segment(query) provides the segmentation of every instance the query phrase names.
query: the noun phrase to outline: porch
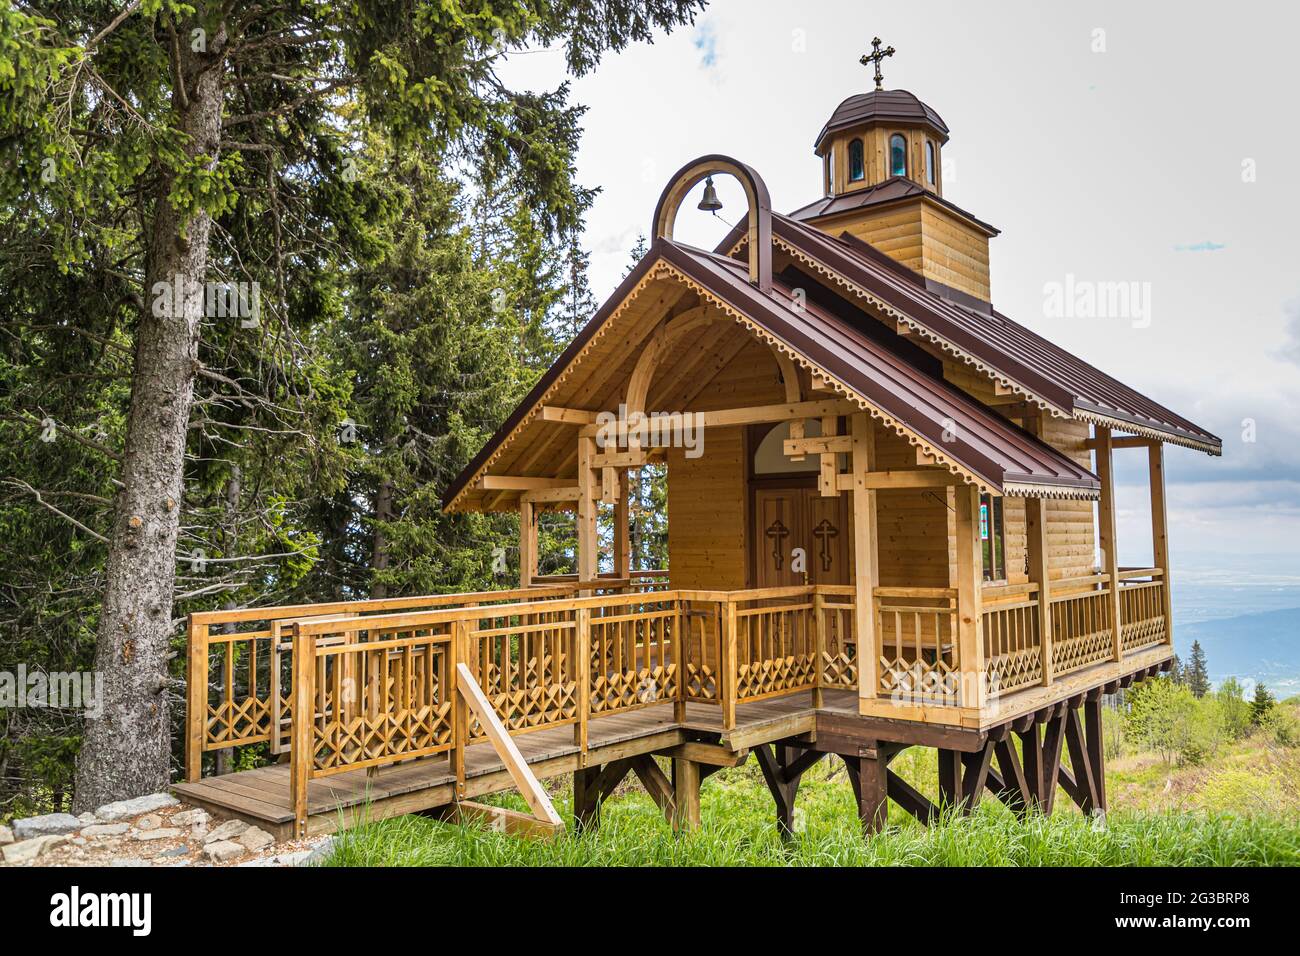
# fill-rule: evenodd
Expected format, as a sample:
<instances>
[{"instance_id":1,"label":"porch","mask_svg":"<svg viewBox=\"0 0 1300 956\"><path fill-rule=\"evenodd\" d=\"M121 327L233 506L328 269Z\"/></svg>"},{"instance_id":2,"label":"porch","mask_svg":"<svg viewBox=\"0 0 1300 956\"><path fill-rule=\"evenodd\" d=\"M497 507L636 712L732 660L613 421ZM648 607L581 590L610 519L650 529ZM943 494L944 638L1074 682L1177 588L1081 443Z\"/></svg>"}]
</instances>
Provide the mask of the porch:
<instances>
[{"instance_id":1,"label":"porch","mask_svg":"<svg viewBox=\"0 0 1300 956\"><path fill-rule=\"evenodd\" d=\"M174 788L185 801L250 820L281 835L327 832L368 813L372 818L414 812L486 814L510 829L552 831L560 824L538 780L573 772L598 796L612 778L634 773L679 825L697 820L700 776L744 761L752 750L771 761L768 745L828 748L851 759L919 744L958 754L990 751L1012 729L1044 725L1099 692L1165 667L1170 657L1159 568L1122 571L1116 592L1105 575L1055 584L1045 612L1034 586L987 588L976 652L963 655L956 593L949 589L876 588L873 598L876 626L868 651L860 652L854 586L814 585L734 591L667 589L659 572L507 591L198 614L191 618L186 782ZM256 770L203 778L203 755L250 744L264 746L276 762ZM505 814L474 803L475 796L516 787L534 807L534 817ZM650 757L674 759L671 781Z\"/></svg>"}]
</instances>

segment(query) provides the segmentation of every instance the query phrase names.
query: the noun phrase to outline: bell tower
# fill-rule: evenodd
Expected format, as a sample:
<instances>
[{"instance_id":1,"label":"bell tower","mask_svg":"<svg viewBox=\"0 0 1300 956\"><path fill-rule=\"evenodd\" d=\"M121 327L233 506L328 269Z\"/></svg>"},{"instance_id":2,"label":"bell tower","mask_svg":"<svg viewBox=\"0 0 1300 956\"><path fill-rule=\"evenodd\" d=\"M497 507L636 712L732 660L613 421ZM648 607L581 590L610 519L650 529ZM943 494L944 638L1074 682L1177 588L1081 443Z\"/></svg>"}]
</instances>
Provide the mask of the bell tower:
<instances>
[{"instance_id":1,"label":"bell tower","mask_svg":"<svg viewBox=\"0 0 1300 956\"><path fill-rule=\"evenodd\" d=\"M990 300L988 240L999 232L943 198L942 151L949 139L949 129L937 112L909 91L883 89L882 61L895 53L893 46L881 49L881 39L874 38L871 53L862 56L860 63L874 67L875 90L849 97L836 108L816 138L813 150L822 161L823 199L800 210L795 217L835 235L847 230L925 277L936 290L952 289L986 302Z\"/></svg>"}]
</instances>

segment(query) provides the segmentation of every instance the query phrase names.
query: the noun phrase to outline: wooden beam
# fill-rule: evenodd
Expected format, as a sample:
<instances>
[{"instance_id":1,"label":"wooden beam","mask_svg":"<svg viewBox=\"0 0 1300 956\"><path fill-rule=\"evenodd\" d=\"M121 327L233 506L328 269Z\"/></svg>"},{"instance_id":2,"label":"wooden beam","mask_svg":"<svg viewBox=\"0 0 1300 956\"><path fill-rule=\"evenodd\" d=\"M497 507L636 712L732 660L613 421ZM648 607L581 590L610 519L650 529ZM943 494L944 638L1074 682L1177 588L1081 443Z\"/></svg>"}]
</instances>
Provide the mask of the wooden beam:
<instances>
[{"instance_id":1,"label":"wooden beam","mask_svg":"<svg viewBox=\"0 0 1300 956\"><path fill-rule=\"evenodd\" d=\"M677 815L674 788L650 754L644 754L632 759L632 769L649 795L660 808L669 823L673 823Z\"/></svg>"},{"instance_id":2,"label":"wooden beam","mask_svg":"<svg viewBox=\"0 0 1300 956\"><path fill-rule=\"evenodd\" d=\"M1162 443L1157 439L1140 436L1125 436L1111 437L1110 444L1111 449L1144 448L1161 447ZM1091 450L1095 450L1102 447L1100 436L1085 441L1084 447Z\"/></svg>"},{"instance_id":3,"label":"wooden beam","mask_svg":"<svg viewBox=\"0 0 1300 956\"><path fill-rule=\"evenodd\" d=\"M621 469L632 468L640 468L649 462L651 456L649 452L642 450L634 451L600 451L592 457L591 466L596 469L609 468Z\"/></svg>"},{"instance_id":4,"label":"wooden beam","mask_svg":"<svg viewBox=\"0 0 1300 956\"><path fill-rule=\"evenodd\" d=\"M727 427L821 417L828 415L850 415L860 411L859 406L846 400L823 400L792 403L783 403L694 413L697 427ZM583 426L580 432L583 436L594 437L600 426Z\"/></svg>"},{"instance_id":5,"label":"wooden beam","mask_svg":"<svg viewBox=\"0 0 1300 956\"><path fill-rule=\"evenodd\" d=\"M854 623L858 650L859 700L875 699L878 687L875 605L874 591L879 582L876 493L866 484L866 475L873 470L875 456L873 423L866 412L858 412L850 418L851 446L852 501L855 571Z\"/></svg>"},{"instance_id":6,"label":"wooden beam","mask_svg":"<svg viewBox=\"0 0 1300 956\"><path fill-rule=\"evenodd\" d=\"M1040 638L1041 682L1045 687L1051 685L1054 679L1053 664L1053 645L1049 551L1047 532L1047 506L1045 500L1038 498L1026 498L1025 502L1026 514L1026 535L1028 574L1029 581L1038 586L1037 597L1038 604L1034 610Z\"/></svg>"},{"instance_id":7,"label":"wooden beam","mask_svg":"<svg viewBox=\"0 0 1300 956\"><path fill-rule=\"evenodd\" d=\"M538 819L558 829L563 830L563 823L546 792L532 771L479 685L472 672L464 662L456 665L457 677L457 690L475 715L519 791Z\"/></svg>"},{"instance_id":8,"label":"wooden beam","mask_svg":"<svg viewBox=\"0 0 1300 956\"><path fill-rule=\"evenodd\" d=\"M519 588L527 588L532 586L532 581L538 571L538 538L534 504L530 501L521 501L519 509L519 563L520 567Z\"/></svg>"},{"instance_id":9,"label":"wooden beam","mask_svg":"<svg viewBox=\"0 0 1300 956\"><path fill-rule=\"evenodd\" d=\"M673 759L682 759L713 766L731 768L745 764L749 751L745 749L735 751L722 745L699 742L687 742L662 751L658 755Z\"/></svg>"},{"instance_id":10,"label":"wooden beam","mask_svg":"<svg viewBox=\"0 0 1300 956\"><path fill-rule=\"evenodd\" d=\"M537 491L524 492L520 497L521 502L533 504L562 503L577 501L581 493L580 489L574 485Z\"/></svg>"},{"instance_id":11,"label":"wooden beam","mask_svg":"<svg viewBox=\"0 0 1300 956\"><path fill-rule=\"evenodd\" d=\"M963 484L962 479L945 470L931 469L873 471L863 475L864 487L871 489L907 489L948 487ZM838 475L838 485L841 490L850 490L855 487L856 474Z\"/></svg>"},{"instance_id":12,"label":"wooden beam","mask_svg":"<svg viewBox=\"0 0 1300 956\"><path fill-rule=\"evenodd\" d=\"M1115 494L1111 430L1104 426L1095 426L1097 446L1094 450L1095 470L1101 484L1098 512L1098 534L1102 557L1102 571L1109 576L1109 591L1107 603L1112 631L1112 660L1122 661L1122 623L1120 611L1119 572L1117 541L1117 513Z\"/></svg>"},{"instance_id":13,"label":"wooden beam","mask_svg":"<svg viewBox=\"0 0 1300 956\"><path fill-rule=\"evenodd\" d=\"M783 451L786 456L834 453L851 453L852 447L852 441L851 436L824 435L820 437L797 439L786 439L783 443Z\"/></svg>"},{"instance_id":14,"label":"wooden beam","mask_svg":"<svg viewBox=\"0 0 1300 956\"><path fill-rule=\"evenodd\" d=\"M578 437L578 486L576 531L577 573L580 581L590 581L596 578L598 570L597 491L591 460L595 454L595 439L585 436ZM580 592L583 596L591 596L588 592Z\"/></svg>"},{"instance_id":15,"label":"wooden beam","mask_svg":"<svg viewBox=\"0 0 1300 956\"><path fill-rule=\"evenodd\" d=\"M533 491L568 487L572 483L572 479L549 477L518 476L485 475L480 480L480 485L483 490L522 491Z\"/></svg>"},{"instance_id":16,"label":"wooden beam","mask_svg":"<svg viewBox=\"0 0 1300 956\"><path fill-rule=\"evenodd\" d=\"M548 405L541 408L542 421L568 424L581 425L595 424L599 412L582 409L570 408Z\"/></svg>"},{"instance_id":17,"label":"wooden beam","mask_svg":"<svg viewBox=\"0 0 1300 956\"><path fill-rule=\"evenodd\" d=\"M1149 471L1150 505L1153 546L1153 565L1162 570L1163 611L1165 619L1165 643L1173 645L1172 593L1169 554L1168 526L1163 445L1158 443L1150 446L1148 459Z\"/></svg>"},{"instance_id":18,"label":"wooden beam","mask_svg":"<svg viewBox=\"0 0 1300 956\"><path fill-rule=\"evenodd\" d=\"M630 514L628 474L627 469L618 469L617 473L620 492L615 505L614 514L613 545L614 564L613 568L616 578L628 575L631 569L630 538Z\"/></svg>"},{"instance_id":19,"label":"wooden beam","mask_svg":"<svg viewBox=\"0 0 1300 956\"><path fill-rule=\"evenodd\" d=\"M982 551L979 530L980 494L974 486L963 486L955 489L956 580L952 583L957 591L956 617L958 656L962 706L983 710L987 693L982 633Z\"/></svg>"},{"instance_id":20,"label":"wooden beam","mask_svg":"<svg viewBox=\"0 0 1300 956\"><path fill-rule=\"evenodd\" d=\"M475 823L485 826L490 830L516 836L552 841L564 832L564 828L511 809L491 806L473 801L464 800L437 809L430 814L439 819L458 824Z\"/></svg>"}]
</instances>

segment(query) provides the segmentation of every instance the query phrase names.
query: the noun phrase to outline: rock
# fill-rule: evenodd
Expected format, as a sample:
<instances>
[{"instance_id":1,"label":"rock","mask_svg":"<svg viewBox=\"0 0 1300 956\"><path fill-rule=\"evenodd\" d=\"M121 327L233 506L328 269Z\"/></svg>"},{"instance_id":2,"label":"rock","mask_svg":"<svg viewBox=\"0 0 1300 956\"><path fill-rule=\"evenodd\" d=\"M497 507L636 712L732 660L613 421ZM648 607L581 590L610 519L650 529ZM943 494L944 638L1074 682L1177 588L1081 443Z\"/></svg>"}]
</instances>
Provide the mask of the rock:
<instances>
[{"instance_id":1,"label":"rock","mask_svg":"<svg viewBox=\"0 0 1300 956\"><path fill-rule=\"evenodd\" d=\"M245 853L245 848L239 844L228 840L223 840L208 844L203 851L205 857L215 863L226 862Z\"/></svg>"},{"instance_id":2,"label":"rock","mask_svg":"<svg viewBox=\"0 0 1300 956\"><path fill-rule=\"evenodd\" d=\"M250 826L241 820L230 820L223 823L209 833L204 840L206 844L231 840L243 834Z\"/></svg>"},{"instance_id":3,"label":"rock","mask_svg":"<svg viewBox=\"0 0 1300 956\"><path fill-rule=\"evenodd\" d=\"M172 826L198 826L205 825L208 821L208 815L204 810L198 809L192 809L175 813L169 821Z\"/></svg>"},{"instance_id":4,"label":"rock","mask_svg":"<svg viewBox=\"0 0 1300 956\"><path fill-rule=\"evenodd\" d=\"M159 858L173 858L187 855L189 851L188 847L182 845L166 850L159 854Z\"/></svg>"},{"instance_id":5,"label":"rock","mask_svg":"<svg viewBox=\"0 0 1300 956\"><path fill-rule=\"evenodd\" d=\"M159 829L162 825L162 817L156 814L151 814L140 817L135 823L136 829L143 831Z\"/></svg>"},{"instance_id":6,"label":"rock","mask_svg":"<svg viewBox=\"0 0 1300 956\"><path fill-rule=\"evenodd\" d=\"M138 841L152 841L179 838L183 836L185 831L179 828L159 828L151 830L138 831L134 834L134 838Z\"/></svg>"},{"instance_id":7,"label":"rock","mask_svg":"<svg viewBox=\"0 0 1300 956\"><path fill-rule=\"evenodd\" d=\"M116 858L108 862L109 867L122 868L128 868L149 867L152 865L149 861L137 858Z\"/></svg>"},{"instance_id":8,"label":"rock","mask_svg":"<svg viewBox=\"0 0 1300 956\"><path fill-rule=\"evenodd\" d=\"M75 846L79 847L83 847L87 845L89 841L81 836L76 836L71 838L70 842Z\"/></svg>"},{"instance_id":9,"label":"rock","mask_svg":"<svg viewBox=\"0 0 1300 956\"><path fill-rule=\"evenodd\" d=\"M78 819L82 824L87 825L95 824L98 819L93 812L87 812L78 815Z\"/></svg>"},{"instance_id":10,"label":"rock","mask_svg":"<svg viewBox=\"0 0 1300 956\"><path fill-rule=\"evenodd\" d=\"M15 842L14 834L10 828L6 826L0 826L0 846L4 846Z\"/></svg>"},{"instance_id":11,"label":"rock","mask_svg":"<svg viewBox=\"0 0 1300 956\"><path fill-rule=\"evenodd\" d=\"M90 838L114 837L124 835L132 828L126 823L115 823L113 824L97 824L85 827L81 832L82 836Z\"/></svg>"},{"instance_id":12,"label":"rock","mask_svg":"<svg viewBox=\"0 0 1300 956\"><path fill-rule=\"evenodd\" d=\"M99 807L94 813L100 821L111 822L137 816L168 807L179 805L179 801L169 794L162 793L153 794L116 802Z\"/></svg>"},{"instance_id":13,"label":"rock","mask_svg":"<svg viewBox=\"0 0 1300 956\"><path fill-rule=\"evenodd\" d=\"M237 864L237 867L274 867L280 865L277 857L268 857L264 858L258 858L250 860Z\"/></svg>"},{"instance_id":14,"label":"rock","mask_svg":"<svg viewBox=\"0 0 1300 956\"><path fill-rule=\"evenodd\" d=\"M250 851L258 851L274 844L276 839L270 834L256 827L248 828L238 839L238 842Z\"/></svg>"},{"instance_id":15,"label":"rock","mask_svg":"<svg viewBox=\"0 0 1300 956\"><path fill-rule=\"evenodd\" d=\"M49 851L68 842L68 837L61 834L39 836L28 840L10 844L4 847L1 851L5 863L13 864L32 861Z\"/></svg>"},{"instance_id":16,"label":"rock","mask_svg":"<svg viewBox=\"0 0 1300 956\"><path fill-rule=\"evenodd\" d=\"M12 827L15 839L19 841L29 840L36 837L71 833L81 828L82 824L78 817L65 813L55 813L46 815L26 818L13 821Z\"/></svg>"},{"instance_id":17,"label":"rock","mask_svg":"<svg viewBox=\"0 0 1300 956\"><path fill-rule=\"evenodd\" d=\"M305 859L291 865L300 866L312 866L321 865L332 853L336 844L336 838L332 836L325 838L313 847Z\"/></svg>"}]
</instances>

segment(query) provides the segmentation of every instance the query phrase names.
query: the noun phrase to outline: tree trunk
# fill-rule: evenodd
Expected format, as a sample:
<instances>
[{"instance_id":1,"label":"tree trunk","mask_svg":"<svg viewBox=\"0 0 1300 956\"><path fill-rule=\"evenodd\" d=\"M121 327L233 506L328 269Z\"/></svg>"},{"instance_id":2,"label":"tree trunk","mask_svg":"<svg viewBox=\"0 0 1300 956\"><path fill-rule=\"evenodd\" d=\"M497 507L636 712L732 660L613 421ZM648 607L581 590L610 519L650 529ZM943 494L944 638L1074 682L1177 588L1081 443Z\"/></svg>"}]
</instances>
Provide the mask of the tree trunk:
<instances>
[{"instance_id":1,"label":"tree trunk","mask_svg":"<svg viewBox=\"0 0 1300 956\"><path fill-rule=\"evenodd\" d=\"M186 222L167 200L175 177L164 170L157 197L146 274L146 303L136 335L132 395L97 639L96 668L103 678L102 717L88 721L78 759L74 807L81 812L105 803L165 789L170 778L170 726L166 693L176 567L175 555L183 487L184 457L198 351L211 219L200 211ZM195 53L181 43L179 70L189 102L178 91L173 95L178 125L188 136L188 155L218 156L222 109L221 66L201 70L225 45L223 30L209 33L206 53ZM160 283L182 293L166 308L154 308Z\"/></svg>"},{"instance_id":2,"label":"tree trunk","mask_svg":"<svg viewBox=\"0 0 1300 956\"><path fill-rule=\"evenodd\" d=\"M389 557L388 542L382 524L391 520L394 489L393 482L385 477L380 483L376 496L374 511L375 526L373 531L372 548L372 576L387 569L389 565ZM381 600L387 597L387 585L381 581L374 581L371 588L371 599Z\"/></svg>"}]
</instances>

